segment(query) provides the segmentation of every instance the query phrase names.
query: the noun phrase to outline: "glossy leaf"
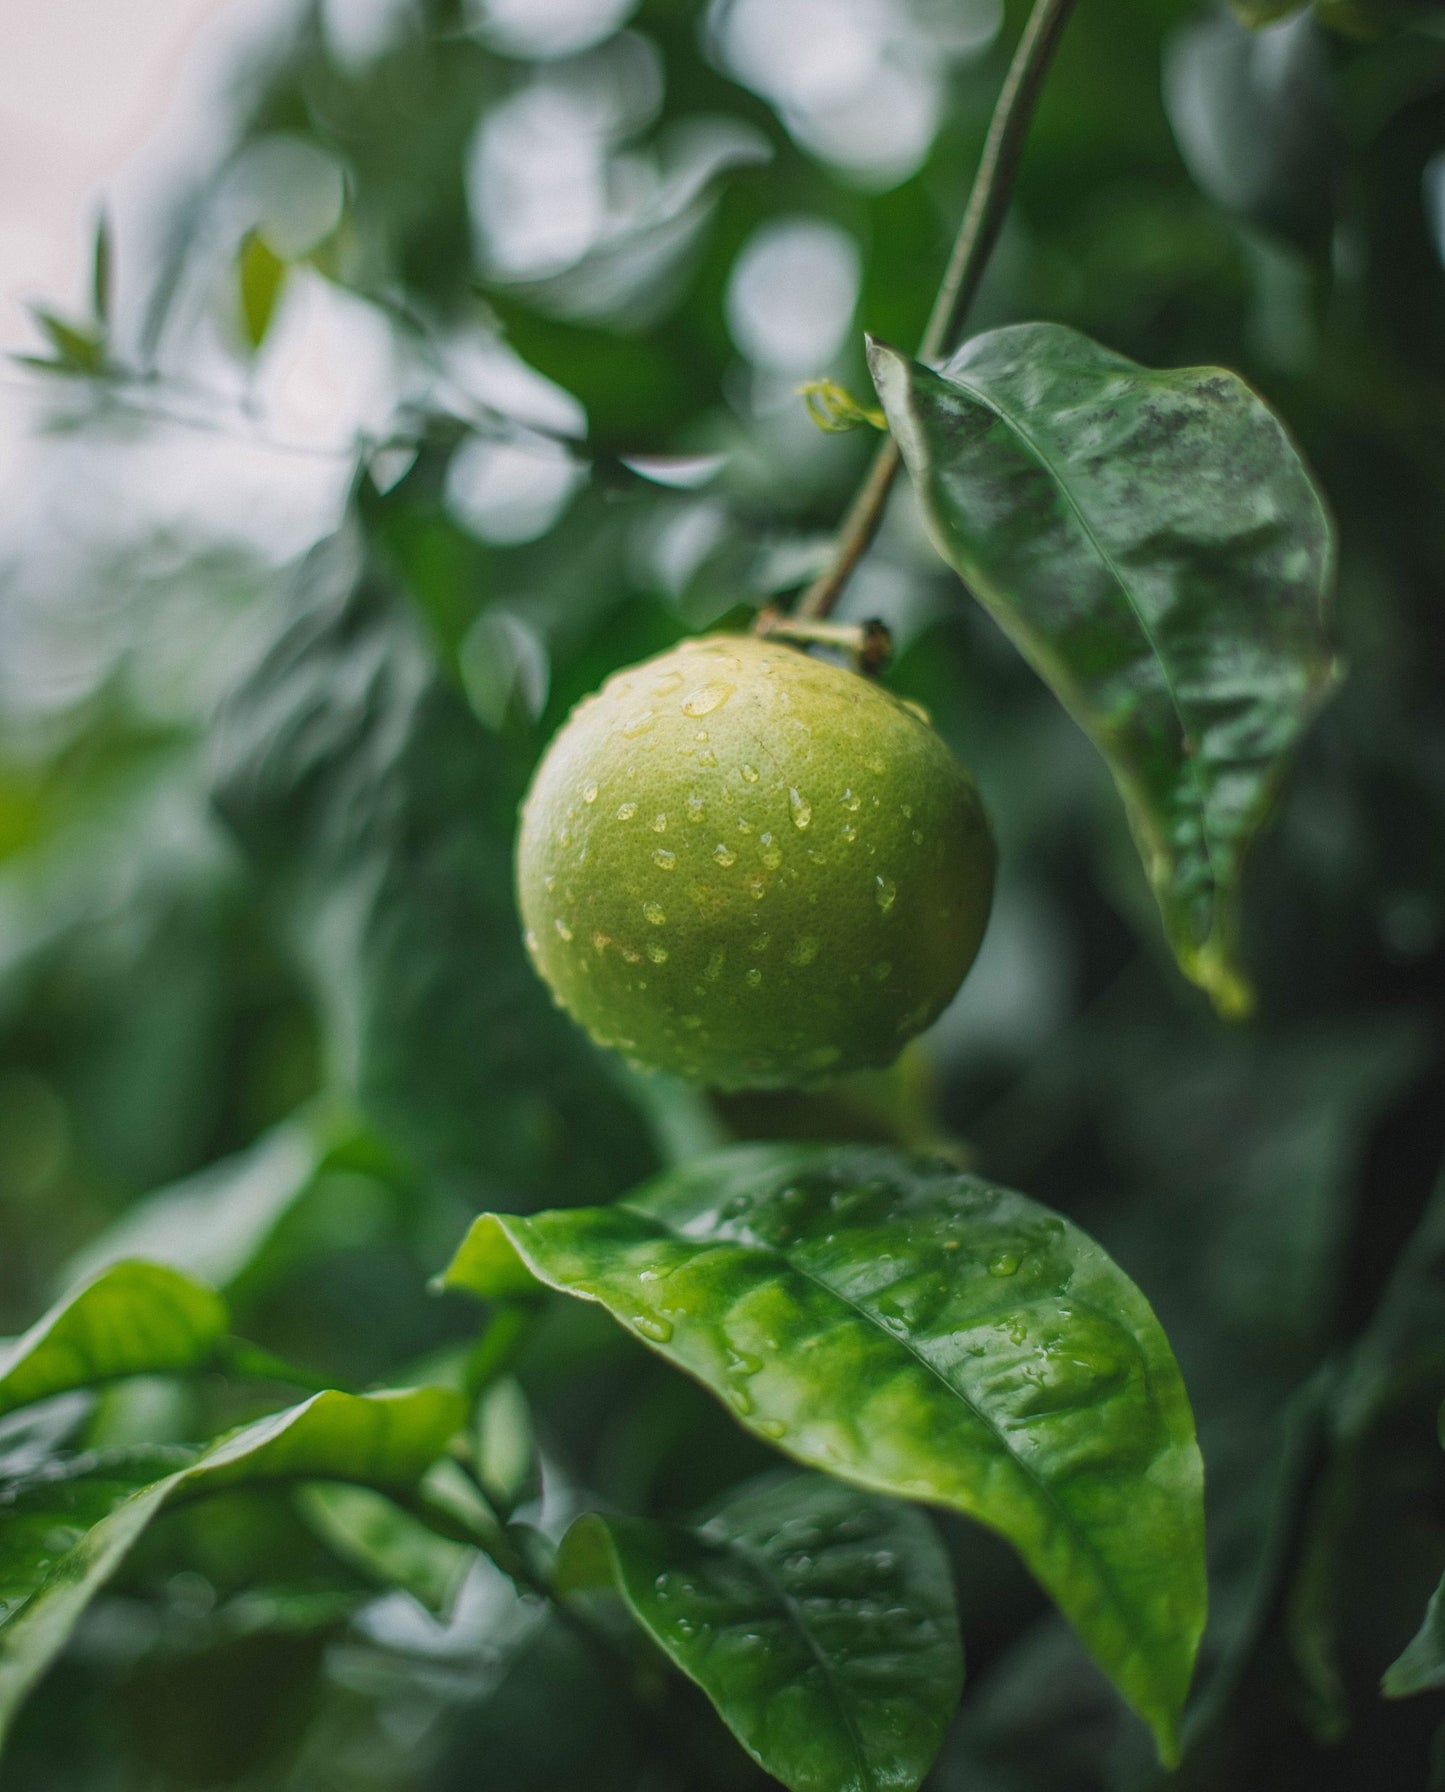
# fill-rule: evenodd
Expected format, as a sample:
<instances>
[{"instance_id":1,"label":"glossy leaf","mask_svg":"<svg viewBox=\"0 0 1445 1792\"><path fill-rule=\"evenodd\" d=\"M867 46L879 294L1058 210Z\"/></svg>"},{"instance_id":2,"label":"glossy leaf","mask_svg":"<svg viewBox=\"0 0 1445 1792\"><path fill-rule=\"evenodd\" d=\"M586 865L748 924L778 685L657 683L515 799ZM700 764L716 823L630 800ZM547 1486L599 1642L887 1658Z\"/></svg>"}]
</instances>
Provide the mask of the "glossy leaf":
<instances>
[{"instance_id":1,"label":"glossy leaf","mask_svg":"<svg viewBox=\"0 0 1445 1792\"><path fill-rule=\"evenodd\" d=\"M936 545L1100 749L1119 790L1178 961L1226 1014L1247 1011L1252 997L1235 955L1238 891L1244 855L1272 802L1285 757L1329 688L1335 671L1323 630L1323 608L1333 569L1332 528L1312 480L1279 421L1240 379L1219 369L1148 370L1061 326L1029 323L976 337L937 373L876 342L870 350L874 378Z\"/></svg>"},{"instance_id":2,"label":"glossy leaf","mask_svg":"<svg viewBox=\"0 0 1445 1792\"><path fill-rule=\"evenodd\" d=\"M294 1408L268 1416L215 1443L201 1453L155 1450L79 1458L59 1472L39 1473L0 1492L0 1737L26 1694L64 1646L87 1605L112 1577L137 1539L164 1507L180 1498L276 1479L334 1479L401 1491L415 1485L446 1445L465 1414L461 1396L438 1387L358 1397L327 1391Z\"/></svg>"},{"instance_id":3,"label":"glossy leaf","mask_svg":"<svg viewBox=\"0 0 1445 1792\"><path fill-rule=\"evenodd\" d=\"M945 1505L989 1524L1012 1542L1170 1756L1204 1616L1202 1474L1187 1397L1166 1340L1142 1294L1088 1237L1035 1202L937 1163L916 1163L885 1149L752 1145L673 1171L616 1207L478 1219L443 1280L495 1299L541 1283L604 1305L625 1327L726 1401L744 1425L797 1459L872 1489Z\"/></svg>"},{"instance_id":4,"label":"glossy leaf","mask_svg":"<svg viewBox=\"0 0 1445 1792\"><path fill-rule=\"evenodd\" d=\"M822 1476L767 1475L730 1495L692 1528L591 1514L577 1521L564 1542L557 1572L563 1581L595 1579L602 1568L650 1636L705 1693L750 1755L793 1792L914 1792L937 1752L961 1691L963 1666L948 1560L932 1527L918 1511L870 1496Z\"/></svg>"},{"instance_id":5,"label":"glossy leaf","mask_svg":"<svg viewBox=\"0 0 1445 1792\"><path fill-rule=\"evenodd\" d=\"M159 1264L133 1261L114 1264L61 1302L0 1353L0 1413L79 1388L134 1375L186 1372L200 1367L212 1358L228 1327L228 1308L214 1290Z\"/></svg>"}]
</instances>

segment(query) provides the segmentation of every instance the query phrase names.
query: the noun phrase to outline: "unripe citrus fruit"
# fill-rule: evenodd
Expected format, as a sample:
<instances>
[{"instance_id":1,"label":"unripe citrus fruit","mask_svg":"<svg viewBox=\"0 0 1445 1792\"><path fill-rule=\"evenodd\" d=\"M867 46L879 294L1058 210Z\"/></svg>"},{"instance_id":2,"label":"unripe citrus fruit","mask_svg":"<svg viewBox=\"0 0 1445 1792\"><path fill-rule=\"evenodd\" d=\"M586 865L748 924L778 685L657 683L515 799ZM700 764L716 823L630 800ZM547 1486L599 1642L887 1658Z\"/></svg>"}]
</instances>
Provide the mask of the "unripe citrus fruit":
<instances>
[{"instance_id":1,"label":"unripe citrus fruit","mask_svg":"<svg viewBox=\"0 0 1445 1792\"><path fill-rule=\"evenodd\" d=\"M946 1006L975 957L987 922L996 857L975 785L922 715L854 672L750 635L699 638L616 675L575 709L547 750L522 809L517 884L529 951L558 1002L599 1041L641 1064L721 1088L799 1085L837 1071L886 1064Z\"/></svg>"}]
</instances>

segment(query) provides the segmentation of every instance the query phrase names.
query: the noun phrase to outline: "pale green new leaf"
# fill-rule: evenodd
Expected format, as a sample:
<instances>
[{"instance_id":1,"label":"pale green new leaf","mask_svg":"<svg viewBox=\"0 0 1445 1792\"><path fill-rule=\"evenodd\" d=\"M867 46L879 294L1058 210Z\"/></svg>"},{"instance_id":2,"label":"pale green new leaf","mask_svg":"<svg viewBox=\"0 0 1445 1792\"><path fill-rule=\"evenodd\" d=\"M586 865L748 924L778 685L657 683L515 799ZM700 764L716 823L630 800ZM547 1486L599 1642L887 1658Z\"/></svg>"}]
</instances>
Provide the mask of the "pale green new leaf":
<instances>
[{"instance_id":1,"label":"pale green new leaf","mask_svg":"<svg viewBox=\"0 0 1445 1792\"><path fill-rule=\"evenodd\" d=\"M647 1633L704 1692L749 1754L793 1792L914 1792L937 1752L961 1691L963 1664L948 1561L931 1524L913 1508L881 1500L822 1476L789 1474L765 1476L733 1492L692 1528L591 1514L577 1521L564 1541L557 1571L563 1583L610 1579Z\"/></svg>"},{"instance_id":2,"label":"pale green new leaf","mask_svg":"<svg viewBox=\"0 0 1445 1792\"><path fill-rule=\"evenodd\" d=\"M182 1498L279 1479L348 1481L385 1490L413 1489L444 1448L466 1415L463 1398L449 1389L422 1388L363 1396L324 1391L298 1406L255 1421L199 1453L154 1450L82 1458L0 1490L0 1739L27 1694L63 1647L88 1604L117 1571L132 1545L162 1508Z\"/></svg>"},{"instance_id":3,"label":"pale green new leaf","mask_svg":"<svg viewBox=\"0 0 1445 1792\"><path fill-rule=\"evenodd\" d=\"M727 1402L743 1424L799 1461L878 1491L935 1503L978 1518L1011 1541L1171 1758L1205 1611L1201 1464L1187 1397L1167 1341L1143 1296L1101 1249L1070 1223L1026 1198L938 1163L918 1163L886 1149L748 1145L661 1177L618 1206L478 1219L443 1280L492 1299L544 1284L602 1304L627 1328Z\"/></svg>"},{"instance_id":4,"label":"pale green new leaf","mask_svg":"<svg viewBox=\"0 0 1445 1792\"><path fill-rule=\"evenodd\" d=\"M1238 890L1245 853L1271 805L1284 762L1336 676L1322 621L1334 560L1331 524L1310 475L1278 419L1239 377L1216 368L1151 371L1059 325L1027 323L978 336L936 372L876 342L869 347L874 379L936 546L1092 739L1115 779L1178 962L1226 1014L1246 1013L1253 999L1236 956Z\"/></svg>"},{"instance_id":5,"label":"pale green new leaf","mask_svg":"<svg viewBox=\"0 0 1445 1792\"><path fill-rule=\"evenodd\" d=\"M55 1306L24 1334L0 1349L0 1414L75 1389L134 1375L180 1373L197 1369L211 1359L228 1328L227 1306L213 1289L160 1264L132 1261L113 1264Z\"/></svg>"}]
</instances>

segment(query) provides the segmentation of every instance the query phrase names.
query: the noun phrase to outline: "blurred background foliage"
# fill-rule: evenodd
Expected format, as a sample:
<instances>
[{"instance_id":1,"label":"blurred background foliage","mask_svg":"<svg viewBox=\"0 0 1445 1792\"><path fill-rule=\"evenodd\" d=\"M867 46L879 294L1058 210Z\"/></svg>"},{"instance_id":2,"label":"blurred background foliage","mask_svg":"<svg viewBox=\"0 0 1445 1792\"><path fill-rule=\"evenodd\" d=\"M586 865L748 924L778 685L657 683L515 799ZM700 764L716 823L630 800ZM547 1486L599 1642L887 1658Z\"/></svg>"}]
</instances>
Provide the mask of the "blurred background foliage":
<instances>
[{"instance_id":1,"label":"blurred background foliage","mask_svg":"<svg viewBox=\"0 0 1445 1792\"><path fill-rule=\"evenodd\" d=\"M706 1098L606 1063L551 1008L523 958L509 896L512 820L531 762L571 704L613 668L698 629L733 623L814 572L872 438L821 434L794 389L828 375L867 399L862 330L911 347L924 320L1022 9L976 0L323 0L262 10L229 40L206 130L176 141L149 210L98 236L94 316L41 319L48 345L24 378L0 554L0 1328L17 1331L81 1272L122 1254L157 1255L225 1286L249 1335L346 1386L401 1378L472 1337L475 1312L426 1292L473 1212L613 1199L653 1168L730 1137L883 1138L954 1153L1090 1227L1152 1298L1184 1366L1208 1462L1213 1606L1179 1785L1202 1788L1424 1787L1439 1701L1386 1704L1376 1689L1445 1566L1445 1474L1433 1428L1445 1372L1445 1284L1436 1252L1406 1249L1436 1190L1445 1134L1445 37L1437 8L1335 7L1249 31L1193 0L1087 0L1069 26L974 323L1055 318L1149 364L1225 363L1288 418L1337 511L1342 552L1335 634L1350 677L1310 735L1247 882L1247 957L1263 996L1257 1022L1228 1029L1173 970L1115 798L1089 747L927 546L906 491L844 605L895 630L894 688L923 702L980 782L1002 846L999 899L984 954L951 1011L896 1071L808 1097ZM29 1792L232 1787L312 1792L755 1784L758 1777L702 1706L676 1691L700 1761L671 1761L555 1624L480 1567L441 1617L336 1555L281 1495L233 1495L164 1519L23 1717L8 1771ZM586 1309L550 1311L514 1349L495 1423L517 1463L521 1512L553 1536L586 1499L681 1514L765 1460L716 1408ZM943 1792L1088 1792L1153 1783L1147 1740L1007 1553L981 1533L947 1524L969 1654L969 1689L931 1785ZM181 1439L245 1414L219 1379L127 1385L49 1419L71 1442Z\"/></svg>"}]
</instances>

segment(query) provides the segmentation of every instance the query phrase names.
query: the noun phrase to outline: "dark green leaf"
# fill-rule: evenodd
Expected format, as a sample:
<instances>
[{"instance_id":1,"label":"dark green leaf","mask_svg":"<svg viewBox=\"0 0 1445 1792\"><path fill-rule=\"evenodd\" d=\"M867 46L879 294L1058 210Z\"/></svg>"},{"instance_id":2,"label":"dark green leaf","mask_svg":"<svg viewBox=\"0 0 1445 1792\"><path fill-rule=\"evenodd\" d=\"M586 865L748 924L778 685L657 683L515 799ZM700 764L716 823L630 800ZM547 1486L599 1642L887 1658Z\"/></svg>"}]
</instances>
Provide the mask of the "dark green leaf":
<instances>
[{"instance_id":1,"label":"dark green leaf","mask_svg":"<svg viewBox=\"0 0 1445 1792\"><path fill-rule=\"evenodd\" d=\"M937 1752L961 1691L963 1667L948 1561L933 1528L920 1513L814 1475L767 1476L733 1493L692 1528L589 1514L565 1538L557 1572L562 1580L594 1578L601 1565L647 1632L683 1672L701 1686L741 1744L764 1769L795 1792L914 1792Z\"/></svg>"},{"instance_id":2,"label":"dark green leaf","mask_svg":"<svg viewBox=\"0 0 1445 1792\"><path fill-rule=\"evenodd\" d=\"M1011 1541L1171 1757L1205 1611L1201 1469L1187 1398L1167 1342L1142 1294L1088 1237L1034 1202L938 1163L916 1164L889 1150L754 1145L667 1174L618 1207L478 1219L444 1281L492 1298L520 1292L535 1281L603 1304L624 1326L728 1402L743 1424L799 1460L879 1491L946 1505L987 1523Z\"/></svg>"},{"instance_id":3,"label":"dark green leaf","mask_svg":"<svg viewBox=\"0 0 1445 1792\"><path fill-rule=\"evenodd\" d=\"M60 1473L41 1475L6 1489L0 1531L0 1737L28 1692L61 1650L89 1602L111 1578L148 1524L170 1501L276 1479L353 1481L378 1488L404 1490L415 1485L444 1448L465 1415L462 1399L449 1389L421 1388L366 1396L323 1392L297 1407L265 1417L214 1444L200 1454L147 1450L110 1458L80 1458Z\"/></svg>"},{"instance_id":4,"label":"dark green leaf","mask_svg":"<svg viewBox=\"0 0 1445 1792\"><path fill-rule=\"evenodd\" d=\"M1282 426L1243 381L1219 369L1152 372L1060 326L1031 323L974 338L938 374L877 343L870 349L874 377L936 545L1100 749L1120 791L1174 951L1184 971L1228 1014L1247 1011L1252 998L1235 956L1238 889L1244 855L1272 802L1284 759L1331 685L1335 669L1323 631L1323 608L1333 569L1332 530L1320 497Z\"/></svg>"},{"instance_id":5,"label":"dark green leaf","mask_svg":"<svg viewBox=\"0 0 1445 1792\"><path fill-rule=\"evenodd\" d=\"M0 1355L0 1414L75 1389L123 1377L191 1371L211 1360L229 1325L226 1305L214 1290L159 1264L121 1261L64 1299Z\"/></svg>"},{"instance_id":6,"label":"dark green leaf","mask_svg":"<svg viewBox=\"0 0 1445 1792\"><path fill-rule=\"evenodd\" d=\"M542 1183L599 1194L640 1173L651 1158L641 1124L596 1054L550 1006L523 952L512 893L511 842L524 772L440 675L404 599L366 566L359 542L349 529L308 556L272 644L230 697L215 736L216 800L281 913L322 1006L332 1071L347 1093L425 1168L473 1193L506 1191L509 1204Z\"/></svg>"},{"instance_id":7,"label":"dark green leaf","mask_svg":"<svg viewBox=\"0 0 1445 1792\"><path fill-rule=\"evenodd\" d=\"M246 343L253 351L260 348L272 322L286 277L287 266L259 233L252 231L243 240L238 254L237 269L242 330Z\"/></svg>"}]
</instances>

